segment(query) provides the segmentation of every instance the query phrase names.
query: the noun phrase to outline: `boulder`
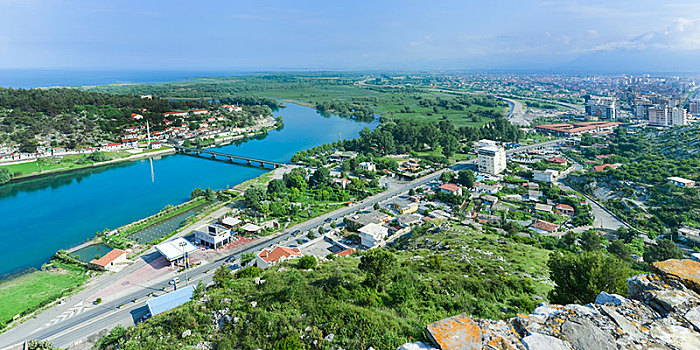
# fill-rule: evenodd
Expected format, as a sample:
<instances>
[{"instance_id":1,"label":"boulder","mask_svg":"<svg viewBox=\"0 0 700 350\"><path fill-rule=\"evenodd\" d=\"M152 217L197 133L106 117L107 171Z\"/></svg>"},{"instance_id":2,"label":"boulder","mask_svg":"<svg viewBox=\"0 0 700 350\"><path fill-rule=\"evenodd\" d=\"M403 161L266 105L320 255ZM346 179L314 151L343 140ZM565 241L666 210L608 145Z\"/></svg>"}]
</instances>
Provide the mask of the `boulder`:
<instances>
[{"instance_id":1,"label":"boulder","mask_svg":"<svg viewBox=\"0 0 700 350\"><path fill-rule=\"evenodd\" d=\"M695 291L700 293L700 262L688 259L678 260L680 259L670 259L664 261L652 263L651 267L653 271L658 273L668 280L676 280L682 283L687 287Z\"/></svg>"},{"instance_id":2,"label":"boulder","mask_svg":"<svg viewBox=\"0 0 700 350\"><path fill-rule=\"evenodd\" d=\"M562 324L561 333L569 342L572 346L574 350L586 350L590 349L609 350L616 350L615 340L611 335L597 327L596 325L584 318L566 321Z\"/></svg>"},{"instance_id":3,"label":"boulder","mask_svg":"<svg viewBox=\"0 0 700 350\"><path fill-rule=\"evenodd\" d=\"M459 314L433 323L427 326L427 332L432 341L442 350L482 350L482 339L480 327L467 316L463 314Z\"/></svg>"},{"instance_id":4,"label":"boulder","mask_svg":"<svg viewBox=\"0 0 700 350\"><path fill-rule=\"evenodd\" d=\"M602 292L596 297L595 304L601 305L604 304L608 304L610 303L615 305L618 306L622 305L627 299L617 294L609 294L605 292Z\"/></svg>"},{"instance_id":5,"label":"boulder","mask_svg":"<svg viewBox=\"0 0 700 350\"><path fill-rule=\"evenodd\" d=\"M187 329L189 330L185 330L181 335L182 338L185 338L191 335L191 330Z\"/></svg>"},{"instance_id":6,"label":"boulder","mask_svg":"<svg viewBox=\"0 0 700 350\"><path fill-rule=\"evenodd\" d=\"M554 337L538 333L533 333L523 338L522 342L525 346L527 350L570 350L572 349L571 345L567 342Z\"/></svg>"}]
</instances>

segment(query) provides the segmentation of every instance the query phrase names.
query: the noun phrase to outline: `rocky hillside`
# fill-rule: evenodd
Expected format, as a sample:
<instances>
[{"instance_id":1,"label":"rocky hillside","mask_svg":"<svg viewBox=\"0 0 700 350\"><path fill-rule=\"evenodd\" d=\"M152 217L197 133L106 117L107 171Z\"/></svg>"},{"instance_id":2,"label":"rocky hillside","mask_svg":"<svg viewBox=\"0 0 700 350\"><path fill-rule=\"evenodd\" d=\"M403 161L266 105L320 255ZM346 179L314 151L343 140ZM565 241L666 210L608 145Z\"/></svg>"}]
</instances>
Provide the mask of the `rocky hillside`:
<instances>
[{"instance_id":1,"label":"rocky hillside","mask_svg":"<svg viewBox=\"0 0 700 350\"><path fill-rule=\"evenodd\" d=\"M403 345L400 349L432 349L436 347L443 350L462 349L528 349L532 350L571 349L578 350L601 349L605 350L628 349L691 350L700 348L700 263L689 260L672 260L652 264L653 273L638 275L628 279L629 299L614 294L600 293L594 304L580 305L552 305L543 303L528 315L521 314L506 321L499 321L471 318L465 315L453 316L428 325L426 331L433 344L411 343Z\"/></svg>"}]
</instances>

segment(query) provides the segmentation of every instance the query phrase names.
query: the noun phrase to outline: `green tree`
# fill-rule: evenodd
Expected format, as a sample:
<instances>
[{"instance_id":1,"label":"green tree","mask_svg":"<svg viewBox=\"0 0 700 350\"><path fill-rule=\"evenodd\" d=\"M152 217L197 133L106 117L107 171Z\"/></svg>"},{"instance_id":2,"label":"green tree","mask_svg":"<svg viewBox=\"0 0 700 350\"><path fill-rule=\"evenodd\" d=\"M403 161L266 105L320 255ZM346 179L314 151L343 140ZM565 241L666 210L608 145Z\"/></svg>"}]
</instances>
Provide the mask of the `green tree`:
<instances>
[{"instance_id":1,"label":"green tree","mask_svg":"<svg viewBox=\"0 0 700 350\"><path fill-rule=\"evenodd\" d=\"M602 240L596 230L590 229L582 233L581 239L581 248L585 251L591 251L598 250L602 249Z\"/></svg>"},{"instance_id":2,"label":"green tree","mask_svg":"<svg viewBox=\"0 0 700 350\"><path fill-rule=\"evenodd\" d=\"M583 304L593 302L598 294L602 291L626 295L627 290L626 279L634 273L628 265L615 257L609 256L600 251L578 253L558 252L551 253L547 264L550 270L550 277L555 283L555 288L550 291L550 300L555 303L562 304L576 303Z\"/></svg>"},{"instance_id":3,"label":"green tree","mask_svg":"<svg viewBox=\"0 0 700 350\"><path fill-rule=\"evenodd\" d=\"M27 345L29 350L52 350L56 349L54 345L50 341L46 340L39 340L33 339L29 341Z\"/></svg>"},{"instance_id":4,"label":"green tree","mask_svg":"<svg viewBox=\"0 0 700 350\"><path fill-rule=\"evenodd\" d=\"M3 184L9 182L11 178L11 174L9 170L5 167L0 167L0 184Z\"/></svg>"},{"instance_id":5,"label":"green tree","mask_svg":"<svg viewBox=\"0 0 700 350\"><path fill-rule=\"evenodd\" d=\"M191 192L190 199L195 199L199 197L201 197L205 195L205 191L200 188L196 188Z\"/></svg>"},{"instance_id":6,"label":"green tree","mask_svg":"<svg viewBox=\"0 0 700 350\"><path fill-rule=\"evenodd\" d=\"M244 266L255 259L255 253L251 252L246 252L241 254L241 265Z\"/></svg>"},{"instance_id":7,"label":"green tree","mask_svg":"<svg viewBox=\"0 0 700 350\"><path fill-rule=\"evenodd\" d=\"M367 251L361 258L359 266L359 269L364 272L366 276L365 283L376 289L385 284L388 278L389 273L391 272L397 261L395 256L388 250L384 248L378 248Z\"/></svg>"},{"instance_id":8,"label":"green tree","mask_svg":"<svg viewBox=\"0 0 700 350\"><path fill-rule=\"evenodd\" d=\"M267 193L271 195L277 195L286 192L286 187L283 180L279 179L272 179L268 184L267 189Z\"/></svg>"},{"instance_id":9,"label":"green tree","mask_svg":"<svg viewBox=\"0 0 700 350\"><path fill-rule=\"evenodd\" d=\"M620 239L614 241L607 247L607 251L620 259L629 263L631 263L633 260L631 256L631 251L629 247Z\"/></svg>"},{"instance_id":10,"label":"green tree","mask_svg":"<svg viewBox=\"0 0 700 350\"><path fill-rule=\"evenodd\" d=\"M231 282L233 278L231 271L226 265L222 265L218 268L217 268L212 278L217 287L229 287Z\"/></svg>"},{"instance_id":11,"label":"green tree","mask_svg":"<svg viewBox=\"0 0 700 350\"><path fill-rule=\"evenodd\" d=\"M207 188L204 193L204 195L207 201L214 201L216 198L216 192L211 189L212 188Z\"/></svg>"},{"instance_id":12,"label":"green tree","mask_svg":"<svg viewBox=\"0 0 700 350\"><path fill-rule=\"evenodd\" d=\"M473 188L476 180L476 178L473 171L471 170L461 170L458 172L458 176L456 182L459 184L468 188Z\"/></svg>"},{"instance_id":13,"label":"green tree","mask_svg":"<svg viewBox=\"0 0 700 350\"><path fill-rule=\"evenodd\" d=\"M616 232L617 238L622 239L625 243L629 243L634 239L638 237L638 236L637 232L635 230L631 230L624 226L619 228Z\"/></svg>"},{"instance_id":14,"label":"green tree","mask_svg":"<svg viewBox=\"0 0 700 350\"><path fill-rule=\"evenodd\" d=\"M246 206L252 209L257 210L261 210L261 202L265 199L266 195L265 190L261 187L250 187L245 191L244 196L244 202Z\"/></svg>"},{"instance_id":15,"label":"green tree","mask_svg":"<svg viewBox=\"0 0 700 350\"><path fill-rule=\"evenodd\" d=\"M683 258L683 254L675 243L669 239L658 239L656 245L651 245L646 248L644 252L643 257L645 262L650 263L658 261L662 261L670 259L679 259Z\"/></svg>"},{"instance_id":16,"label":"green tree","mask_svg":"<svg viewBox=\"0 0 700 350\"><path fill-rule=\"evenodd\" d=\"M329 185L331 180L330 174L330 170L329 169L324 167L320 167L315 171L311 177L311 183L316 186L322 186Z\"/></svg>"},{"instance_id":17,"label":"green tree","mask_svg":"<svg viewBox=\"0 0 700 350\"><path fill-rule=\"evenodd\" d=\"M305 255L298 259L298 264L297 266L301 269L302 269L306 270L315 268L317 264L317 261L315 257L311 255Z\"/></svg>"},{"instance_id":18,"label":"green tree","mask_svg":"<svg viewBox=\"0 0 700 350\"><path fill-rule=\"evenodd\" d=\"M117 325L116 327L111 330L108 334L103 337L95 344L95 348L100 349L108 349L115 348L119 345L120 341L124 339L127 333L125 328L121 325Z\"/></svg>"}]
</instances>

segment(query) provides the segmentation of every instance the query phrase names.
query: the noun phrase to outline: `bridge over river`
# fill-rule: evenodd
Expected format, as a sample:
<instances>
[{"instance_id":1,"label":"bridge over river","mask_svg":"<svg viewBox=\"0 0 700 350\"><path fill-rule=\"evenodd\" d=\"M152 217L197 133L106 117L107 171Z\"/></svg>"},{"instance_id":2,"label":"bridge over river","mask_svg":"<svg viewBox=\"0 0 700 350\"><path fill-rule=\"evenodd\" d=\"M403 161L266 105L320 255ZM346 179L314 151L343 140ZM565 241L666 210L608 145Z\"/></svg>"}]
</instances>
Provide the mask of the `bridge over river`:
<instances>
[{"instance_id":1,"label":"bridge over river","mask_svg":"<svg viewBox=\"0 0 700 350\"><path fill-rule=\"evenodd\" d=\"M174 146L177 152L190 155L202 157L209 156L206 158L234 163L234 160L240 160L246 163L237 163L251 166L255 163L259 163L260 167L264 168L268 165L276 168L289 165L285 163L260 159L250 157L228 154L211 150L191 147L179 146Z\"/></svg>"}]
</instances>

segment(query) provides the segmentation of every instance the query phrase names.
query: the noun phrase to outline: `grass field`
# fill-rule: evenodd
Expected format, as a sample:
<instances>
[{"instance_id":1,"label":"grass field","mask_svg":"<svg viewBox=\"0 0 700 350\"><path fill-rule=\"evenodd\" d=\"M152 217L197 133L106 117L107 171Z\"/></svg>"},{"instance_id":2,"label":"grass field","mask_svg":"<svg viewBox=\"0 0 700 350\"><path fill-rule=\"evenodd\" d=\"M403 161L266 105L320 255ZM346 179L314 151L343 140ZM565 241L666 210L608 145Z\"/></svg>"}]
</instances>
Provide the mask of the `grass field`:
<instances>
[{"instance_id":1,"label":"grass field","mask_svg":"<svg viewBox=\"0 0 700 350\"><path fill-rule=\"evenodd\" d=\"M88 278L84 270L69 266L62 266L56 271L38 271L26 274L10 280L0 283L0 324L10 320L16 315L28 310L33 310L45 304L53 301L84 283Z\"/></svg>"}]
</instances>

